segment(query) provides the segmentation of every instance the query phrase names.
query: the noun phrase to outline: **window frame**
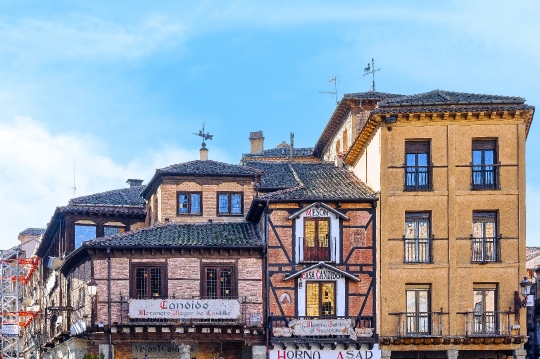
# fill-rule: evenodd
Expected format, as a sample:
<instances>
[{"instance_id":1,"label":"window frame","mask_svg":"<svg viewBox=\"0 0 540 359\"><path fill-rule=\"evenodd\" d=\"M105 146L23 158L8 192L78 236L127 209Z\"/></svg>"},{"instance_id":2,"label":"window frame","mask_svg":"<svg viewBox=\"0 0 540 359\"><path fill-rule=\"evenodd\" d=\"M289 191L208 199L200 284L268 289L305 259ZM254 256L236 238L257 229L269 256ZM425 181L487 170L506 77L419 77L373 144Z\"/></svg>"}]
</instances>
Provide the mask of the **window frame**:
<instances>
[{"instance_id":1,"label":"window frame","mask_svg":"<svg viewBox=\"0 0 540 359\"><path fill-rule=\"evenodd\" d=\"M431 335L432 330L431 317L432 294L431 285L406 285L405 292L405 300L406 308L405 312L406 317L405 330L408 335ZM427 292L427 311L420 311L419 294L422 290L423 291ZM415 311L410 313L407 309L408 292L414 292L415 298ZM427 330L421 332L421 325L427 325ZM410 326L409 321L413 319L413 330L410 330ZM420 319L424 319L425 323L421 324ZM425 316L420 315L425 313Z\"/></svg>"},{"instance_id":2,"label":"window frame","mask_svg":"<svg viewBox=\"0 0 540 359\"><path fill-rule=\"evenodd\" d=\"M491 335L499 333L499 317L498 313L499 303L499 295L498 286L494 284L473 283L473 317L472 330L474 334L487 334ZM486 310L486 292L492 291L494 295L493 302L493 310ZM475 296L477 292L482 292L482 298L480 303L482 307L480 311L476 310ZM491 324L491 328L487 328L490 326Z\"/></svg>"},{"instance_id":3,"label":"window frame","mask_svg":"<svg viewBox=\"0 0 540 359\"><path fill-rule=\"evenodd\" d=\"M176 202L176 215L179 216L184 216L188 215L195 216L202 216L203 214L203 195L202 191L177 191ZM188 212L184 213L180 213L180 205L179 200L180 196L185 194L185 195L188 195ZM193 195L196 194L200 196L200 202L199 204L200 212L192 212L192 195Z\"/></svg>"},{"instance_id":4,"label":"window frame","mask_svg":"<svg viewBox=\"0 0 540 359\"><path fill-rule=\"evenodd\" d=\"M404 153L405 157L404 174L404 191L408 192L427 191L433 191L432 180L431 147L431 139L424 139L422 140L405 140ZM418 154L427 154L426 165L424 166L418 165ZM409 154L415 154L415 166L408 166L407 158ZM419 184L418 182L423 174L427 177L425 184ZM416 184L408 183L410 178L415 180ZM418 169L425 169L425 170L421 171Z\"/></svg>"},{"instance_id":5,"label":"window frame","mask_svg":"<svg viewBox=\"0 0 540 359\"><path fill-rule=\"evenodd\" d=\"M73 230L73 241L74 249L78 248L86 241L98 238L98 225L97 223L93 224L85 223L74 223ZM77 245L77 226L84 227L94 227L96 235L94 238L90 238L83 241Z\"/></svg>"},{"instance_id":6,"label":"window frame","mask_svg":"<svg viewBox=\"0 0 540 359\"><path fill-rule=\"evenodd\" d=\"M498 157L498 143L497 139L487 138L472 139L471 150L471 190L499 190L500 188L499 168ZM474 164L474 155L475 151L481 151L481 164ZM486 163L485 158L486 151L493 151L493 159L492 163ZM486 183L486 177L491 173L491 183ZM480 183L475 183L476 177L481 179Z\"/></svg>"},{"instance_id":7,"label":"window frame","mask_svg":"<svg viewBox=\"0 0 540 359\"><path fill-rule=\"evenodd\" d=\"M416 211L414 212L405 212L404 245L404 263L410 264L427 263L433 263L432 219L431 211ZM407 223L412 222L419 223L423 221L427 221L428 229L427 238L417 237L412 237L414 238L407 237ZM410 245L410 241L414 250L414 258L409 260L409 255L411 251ZM423 260L419 259L422 257L426 259Z\"/></svg>"},{"instance_id":8,"label":"window frame","mask_svg":"<svg viewBox=\"0 0 540 359\"><path fill-rule=\"evenodd\" d=\"M108 236L105 233L105 229L108 228L118 228L120 230L124 230L122 231L124 232L120 231L117 233L111 235L127 233L126 226L110 225L103 225L103 236Z\"/></svg>"},{"instance_id":9,"label":"window frame","mask_svg":"<svg viewBox=\"0 0 540 359\"><path fill-rule=\"evenodd\" d=\"M236 263L205 263L201 265L200 276L200 297L206 299L218 299L222 300L235 299L238 297L238 285L237 268ZM208 269L217 269L220 271L223 269L231 269L231 293L228 298L221 298L221 291L219 287L220 284L218 280L218 290L217 288L218 297L214 298L210 298L207 294L207 290L208 288L206 274Z\"/></svg>"},{"instance_id":10,"label":"window frame","mask_svg":"<svg viewBox=\"0 0 540 359\"><path fill-rule=\"evenodd\" d=\"M500 248L499 220L498 211L490 211L487 210L483 211L473 211L472 218L471 250L471 263L493 263L501 261ZM475 237L474 229L475 223L493 223L494 226L494 237L487 237L485 234L485 227L484 225L482 237ZM486 253L489 250L490 242L492 247L492 258L486 258ZM493 219L493 222L489 222L486 220L481 220L491 218ZM480 258L476 253L480 253Z\"/></svg>"},{"instance_id":11,"label":"window frame","mask_svg":"<svg viewBox=\"0 0 540 359\"><path fill-rule=\"evenodd\" d=\"M230 191L218 191L216 194L216 215L219 216L243 216L244 212L244 193L242 192ZM240 213L232 213L232 196L235 195L240 195ZM227 195L228 199L228 212L220 212L219 204L219 200L221 195Z\"/></svg>"},{"instance_id":12,"label":"window frame","mask_svg":"<svg viewBox=\"0 0 540 359\"><path fill-rule=\"evenodd\" d=\"M305 311L306 317L316 318L323 317L321 318L328 317L335 317L337 312L337 285L336 281L315 281L309 280L311 281L306 281L305 286L306 286L305 293ZM319 315L315 316L308 316L308 285L318 284L318 307ZM323 284L329 284L333 285L333 314L327 315L322 314L323 310L323 300L322 302L323 297L322 288Z\"/></svg>"},{"instance_id":13,"label":"window frame","mask_svg":"<svg viewBox=\"0 0 540 359\"><path fill-rule=\"evenodd\" d=\"M303 234L304 236L302 240L302 262L332 262L332 245L333 244L331 234L331 221L330 217L303 217ZM328 245L327 247L328 255L324 258L317 254L315 259L309 258L308 260L306 253L307 248L314 248L315 253L322 248L319 244L319 222L326 222L328 227L327 237L327 241ZM315 230L314 247L310 247L306 246L306 228L307 222L315 222Z\"/></svg>"},{"instance_id":14,"label":"window frame","mask_svg":"<svg viewBox=\"0 0 540 359\"><path fill-rule=\"evenodd\" d=\"M136 272L137 268L144 268L148 269L153 268L160 268L161 272L161 281L160 288L162 295L156 298L167 298L168 294L168 280L167 265L162 262L146 263L148 262L135 262L130 264L130 276L129 280L130 288L129 290L130 298L137 299L154 299L154 297L148 295L150 281L148 281L147 286L147 295L143 297L137 297L137 279Z\"/></svg>"}]
</instances>

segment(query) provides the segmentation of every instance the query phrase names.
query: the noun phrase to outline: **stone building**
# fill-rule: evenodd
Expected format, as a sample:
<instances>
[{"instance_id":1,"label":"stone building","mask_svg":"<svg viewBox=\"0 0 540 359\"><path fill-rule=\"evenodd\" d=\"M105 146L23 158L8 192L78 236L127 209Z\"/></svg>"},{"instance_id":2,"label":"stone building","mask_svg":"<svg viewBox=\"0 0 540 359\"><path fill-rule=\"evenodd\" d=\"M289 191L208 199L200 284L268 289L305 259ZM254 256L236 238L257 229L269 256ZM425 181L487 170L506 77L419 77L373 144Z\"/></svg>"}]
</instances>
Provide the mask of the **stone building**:
<instances>
[{"instance_id":1,"label":"stone building","mask_svg":"<svg viewBox=\"0 0 540 359\"><path fill-rule=\"evenodd\" d=\"M520 283L525 274L525 142L535 110L523 98L462 93L435 90L424 94L405 96L380 93L347 94L339 104L315 147L315 155L327 160L342 159L349 168L378 194L380 201L377 208L378 288L377 330L383 358L489 358L524 357L523 344L526 340L525 315L518 292Z\"/></svg>"}]
</instances>

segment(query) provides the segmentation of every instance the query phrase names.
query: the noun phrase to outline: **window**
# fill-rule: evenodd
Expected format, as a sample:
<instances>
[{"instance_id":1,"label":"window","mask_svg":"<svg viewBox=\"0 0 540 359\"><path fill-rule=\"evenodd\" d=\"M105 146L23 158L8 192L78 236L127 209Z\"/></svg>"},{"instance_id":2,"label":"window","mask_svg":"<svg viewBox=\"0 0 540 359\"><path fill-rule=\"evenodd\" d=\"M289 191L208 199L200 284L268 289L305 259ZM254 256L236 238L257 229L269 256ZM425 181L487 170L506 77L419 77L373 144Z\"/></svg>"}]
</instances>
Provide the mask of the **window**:
<instances>
[{"instance_id":1,"label":"window","mask_svg":"<svg viewBox=\"0 0 540 359\"><path fill-rule=\"evenodd\" d=\"M343 132L343 150L344 152L348 150L348 132L346 128Z\"/></svg>"},{"instance_id":2,"label":"window","mask_svg":"<svg viewBox=\"0 0 540 359\"><path fill-rule=\"evenodd\" d=\"M233 281L233 267L210 266L212 267L204 267L203 276L204 274L203 283L203 297L210 299L232 299L234 294Z\"/></svg>"},{"instance_id":3,"label":"window","mask_svg":"<svg viewBox=\"0 0 540 359\"><path fill-rule=\"evenodd\" d=\"M430 263L431 261L430 221L430 213L406 213L405 216L405 260L404 258L405 263Z\"/></svg>"},{"instance_id":4,"label":"window","mask_svg":"<svg viewBox=\"0 0 540 359\"><path fill-rule=\"evenodd\" d=\"M79 248L85 240L86 241L97 238L96 237L96 225L79 224L75 224L75 248Z\"/></svg>"},{"instance_id":5,"label":"window","mask_svg":"<svg viewBox=\"0 0 540 359\"><path fill-rule=\"evenodd\" d=\"M303 241L304 257L304 261L330 261L329 225L329 219L325 218L304 218L304 237Z\"/></svg>"},{"instance_id":6,"label":"window","mask_svg":"<svg viewBox=\"0 0 540 359\"><path fill-rule=\"evenodd\" d=\"M430 168L429 164L430 158L430 141L407 141L405 144L405 160L406 164L405 171L405 191L423 191L431 189L430 172Z\"/></svg>"},{"instance_id":7,"label":"window","mask_svg":"<svg viewBox=\"0 0 540 359\"><path fill-rule=\"evenodd\" d=\"M218 215L242 215L243 209L243 197L242 193L218 193Z\"/></svg>"},{"instance_id":8,"label":"window","mask_svg":"<svg viewBox=\"0 0 540 359\"><path fill-rule=\"evenodd\" d=\"M429 286L414 286L406 289L406 326L407 334L430 334L430 293Z\"/></svg>"},{"instance_id":9,"label":"window","mask_svg":"<svg viewBox=\"0 0 540 359\"><path fill-rule=\"evenodd\" d=\"M496 140L473 140L472 145L472 190L491 190L498 189L497 177L496 152Z\"/></svg>"},{"instance_id":10,"label":"window","mask_svg":"<svg viewBox=\"0 0 540 359\"><path fill-rule=\"evenodd\" d=\"M497 334L498 324L496 308L497 304L496 302L497 298L496 292L496 288L475 288L473 291L474 319L474 326L473 330L475 334Z\"/></svg>"},{"instance_id":11,"label":"window","mask_svg":"<svg viewBox=\"0 0 540 359\"><path fill-rule=\"evenodd\" d=\"M132 287L132 295L136 298L156 298L166 296L165 291L165 283L164 270L163 266L157 265L138 265L133 267L134 279L134 284Z\"/></svg>"},{"instance_id":12,"label":"window","mask_svg":"<svg viewBox=\"0 0 540 359\"><path fill-rule=\"evenodd\" d=\"M315 282L309 281L306 285L306 310L307 316L335 316L335 282Z\"/></svg>"},{"instance_id":13,"label":"window","mask_svg":"<svg viewBox=\"0 0 540 359\"><path fill-rule=\"evenodd\" d=\"M340 154L341 152L341 143L339 139L336 143L336 154Z\"/></svg>"},{"instance_id":14,"label":"window","mask_svg":"<svg viewBox=\"0 0 540 359\"><path fill-rule=\"evenodd\" d=\"M108 236L116 234L124 233L125 232L125 228L124 227L110 226L104 226L104 236Z\"/></svg>"},{"instance_id":15,"label":"window","mask_svg":"<svg viewBox=\"0 0 540 359\"><path fill-rule=\"evenodd\" d=\"M472 262L493 262L498 261L498 257L499 244L497 238L497 212L474 212L473 215L472 242Z\"/></svg>"},{"instance_id":16,"label":"window","mask_svg":"<svg viewBox=\"0 0 540 359\"><path fill-rule=\"evenodd\" d=\"M178 209L177 214L192 214L201 215L202 213L201 203L202 193L200 192L179 192L177 196L178 196Z\"/></svg>"}]
</instances>

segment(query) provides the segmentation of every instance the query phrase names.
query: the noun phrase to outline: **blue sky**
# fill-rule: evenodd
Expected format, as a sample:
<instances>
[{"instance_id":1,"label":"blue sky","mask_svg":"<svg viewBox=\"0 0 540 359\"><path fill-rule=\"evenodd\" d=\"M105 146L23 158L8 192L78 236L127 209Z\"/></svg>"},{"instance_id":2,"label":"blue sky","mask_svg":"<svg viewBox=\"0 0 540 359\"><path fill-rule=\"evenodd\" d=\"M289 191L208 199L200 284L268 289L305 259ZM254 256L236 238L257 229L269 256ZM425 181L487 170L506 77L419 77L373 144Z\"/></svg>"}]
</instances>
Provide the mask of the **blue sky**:
<instances>
[{"instance_id":1,"label":"blue sky","mask_svg":"<svg viewBox=\"0 0 540 359\"><path fill-rule=\"evenodd\" d=\"M215 140L209 142L210 158L235 163L249 148L249 131L264 130L266 148L274 147L295 131L295 144L300 147L313 146L336 105L333 97L318 92L333 90L328 80L339 74L338 94L369 90L371 80L362 73L372 56L381 70L376 76L378 91L412 94L436 89L526 97L528 104L539 106L538 74L540 69L540 5L539 1L505 2L501 1L387 2L347 1L275 1L264 4L251 1L148 2L62 1L0 1L0 202L0 222L3 232L0 249L15 244L17 233L27 227L45 227L56 206L66 204L72 194L73 166L76 162L77 196L124 187L126 178L150 178L155 168L198 158L199 138L193 135L205 121ZM534 121L527 143L528 245L540 245L540 158L540 129Z\"/></svg>"}]
</instances>

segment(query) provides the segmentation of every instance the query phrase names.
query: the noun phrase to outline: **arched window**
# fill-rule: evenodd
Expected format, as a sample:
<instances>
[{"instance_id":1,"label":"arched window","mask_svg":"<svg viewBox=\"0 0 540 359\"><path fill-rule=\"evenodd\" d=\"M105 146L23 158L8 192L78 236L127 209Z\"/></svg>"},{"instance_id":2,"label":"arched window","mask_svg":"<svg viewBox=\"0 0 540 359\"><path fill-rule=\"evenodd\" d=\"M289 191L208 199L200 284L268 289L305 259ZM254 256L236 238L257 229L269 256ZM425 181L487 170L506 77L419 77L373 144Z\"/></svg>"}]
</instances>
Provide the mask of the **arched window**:
<instances>
[{"instance_id":1,"label":"arched window","mask_svg":"<svg viewBox=\"0 0 540 359\"><path fill-rule=\"evenodd\" d=\"M348 132L346 128L343 133L343 150L345 153L348 149Z\"/></svg>"},{"instance_id":2,"label":"arched window","mask_svg":"<svg viewBox=\"0 0 540 359\"><path fill-rule=\"evenodd\" d=\"M342 153L341 152L341 143L339 139L336 143L336 154Z\"/></svg>"}]
</instances>

